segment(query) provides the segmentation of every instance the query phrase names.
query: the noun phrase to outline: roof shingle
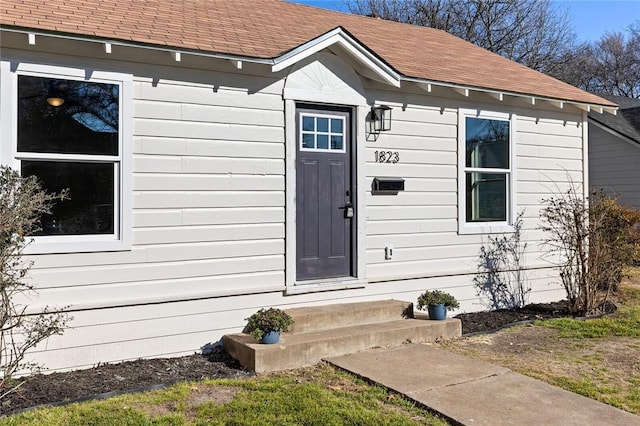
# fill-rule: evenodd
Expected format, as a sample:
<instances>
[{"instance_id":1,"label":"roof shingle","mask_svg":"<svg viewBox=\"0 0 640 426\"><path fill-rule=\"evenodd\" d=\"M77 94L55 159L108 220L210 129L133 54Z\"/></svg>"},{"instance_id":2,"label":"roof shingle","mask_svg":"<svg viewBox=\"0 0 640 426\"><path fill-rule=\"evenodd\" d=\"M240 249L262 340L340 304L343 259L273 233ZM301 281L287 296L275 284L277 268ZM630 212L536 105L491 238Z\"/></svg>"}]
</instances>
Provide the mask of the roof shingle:
<instances>
[{"instance_id":1,"label":"roof shingle","mask_svg":"<svg viewBox=\"0 0 640 426\"><path fill-rule=\"evenodd\" d=\"M613 103L542 74L439 30L326 10L275 0L1 0L0 5L0 26L94 37L101 39L115 40L263 59L273 59L339 26L343 28L402 75L407 77L487 89L614 107Z\"/></svg>"},{"instance_id":2,"label":"roof shingle","mask_svg":"<svg viewBox=\"0 0 640 426\"><path fill-rule=\"evenodd\" d=\"M589 118L615 131L640 144L640 99L636 99L618 96L604 94L600 96L616 103L621 107L617 115L603 114L598 114L590 113Z\"/></svg>"}]
</instances>

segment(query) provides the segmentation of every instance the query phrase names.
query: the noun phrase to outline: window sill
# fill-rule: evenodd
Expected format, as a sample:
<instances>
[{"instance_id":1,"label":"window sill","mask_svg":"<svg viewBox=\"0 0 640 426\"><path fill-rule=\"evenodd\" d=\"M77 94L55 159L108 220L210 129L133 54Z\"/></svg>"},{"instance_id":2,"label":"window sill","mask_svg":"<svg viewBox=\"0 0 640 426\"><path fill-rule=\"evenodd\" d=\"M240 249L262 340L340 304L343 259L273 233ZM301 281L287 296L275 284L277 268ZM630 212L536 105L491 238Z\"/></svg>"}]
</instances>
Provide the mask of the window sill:
<instances>
[{"instance_id":1,"label":"window sill","mask_svg":"<svg viewBox=\"0 0 640 426\"><path fill-rule=\"evenodd\" d=\"M502 222L487 222L483 223L472 223L474 224L464 223L458 227L458 234L462 235L483 234L507 233L511 233L515 231L514 226L510 224Z\"/></svg>"},{"instance_id":2,"label":"window sill","mask_svg":"<svg viewBox=\"0 0 640 426\"><path fill-rule=\"evenodd\" d=\"M32 241L24 250L24 254L53 254L72 253L95 252L120 251L131 250L131 242L121 239L117 240L110 236L69 236L65 237L57 236L53 237L47 236L45 237L32 237Z\"/></svg>"}]
</instances>

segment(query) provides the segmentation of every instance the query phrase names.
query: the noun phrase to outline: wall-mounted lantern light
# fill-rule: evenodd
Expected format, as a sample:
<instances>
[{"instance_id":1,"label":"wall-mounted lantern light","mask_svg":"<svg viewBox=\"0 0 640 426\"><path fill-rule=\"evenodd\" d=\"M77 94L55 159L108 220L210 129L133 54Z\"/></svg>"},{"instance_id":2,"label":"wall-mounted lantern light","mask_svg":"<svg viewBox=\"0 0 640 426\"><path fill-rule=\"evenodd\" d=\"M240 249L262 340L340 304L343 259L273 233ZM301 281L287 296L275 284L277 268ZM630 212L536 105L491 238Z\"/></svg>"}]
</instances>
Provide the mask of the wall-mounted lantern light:
<instances>
[{"instance_id":1,"label":"wall-mounted lantern light","mask_svg":"<svg viewBox=\"0 0 640 426\"><path fill-rule=\"evenodd\" d=\"M385 105L379 105L377 106L372 106L370 112L367 116L367 140L371 140L376 141L380 133L384 131L389 131L391 128L391 108Z\"/></svg>"},{"instance_id":2,"label":"wall-mounted lantern light","mask_svg":"<svg viewBox=\"0 0 640 426\"><path fill-rule=\"evenodd\" d=\"M389 131L391 128L391 114L392 108L383 104L378 106L373 106L371 109L371 115L372 129L374 133L378 133L384 131Z\"/></svg>"}]
</instances>

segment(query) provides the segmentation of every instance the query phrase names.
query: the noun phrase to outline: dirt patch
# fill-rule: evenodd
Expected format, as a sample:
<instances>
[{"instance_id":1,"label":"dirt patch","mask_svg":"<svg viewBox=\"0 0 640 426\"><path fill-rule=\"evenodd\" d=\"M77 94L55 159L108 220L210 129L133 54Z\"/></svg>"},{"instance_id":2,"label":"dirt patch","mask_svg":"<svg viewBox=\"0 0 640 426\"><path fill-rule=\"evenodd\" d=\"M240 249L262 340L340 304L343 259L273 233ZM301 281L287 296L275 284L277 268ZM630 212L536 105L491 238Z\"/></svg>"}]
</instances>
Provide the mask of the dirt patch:
<instances>
[{"instance_id":1,"label":"dirt patch","mask_svg":"<svg viewBox=\"0 0 640 426\"><path fill-rule=\"evenodd\" d=\"M185 408L187 412L187 416L192 419L197 419L197 409L203 404L223 405L231 401L243 388L232 386L214 386L194 384L190 389L185 401ZM156 418L176 412L178 408L178 403L171 401L160 403L149 403L136 405L134 408L146 414L152 418Z\"/></svg>"},{"instance_id":2,"label":"dirt patch","mask_svg":"<svg viewBox=\"0 0 640 426\"><path fill-rule=\"evenodd\" d=\"M212 403L215 405L223 405L231 401L243 389L239 387L229 386L194 386L190 392L186 402L189 409L194 409L204 403Z\"/></svg>"},{"instance_id":3,"label":"dirt patch","mask_svg":"<svg viewBox=\"0 0 640 426\"><path fill-rule=\"evenodd\" d=\"M345 377L339 377L332 374L327 374L327 365L324 363L320 363L313 366L305 367L304 369L264 373L264 377L275 376L288 376L294 378L297 383L316 383L321 382L325 384L327 388L332 390L349 392L354 393L359 391L363 386Z\"/></svg>"}]
</instances>

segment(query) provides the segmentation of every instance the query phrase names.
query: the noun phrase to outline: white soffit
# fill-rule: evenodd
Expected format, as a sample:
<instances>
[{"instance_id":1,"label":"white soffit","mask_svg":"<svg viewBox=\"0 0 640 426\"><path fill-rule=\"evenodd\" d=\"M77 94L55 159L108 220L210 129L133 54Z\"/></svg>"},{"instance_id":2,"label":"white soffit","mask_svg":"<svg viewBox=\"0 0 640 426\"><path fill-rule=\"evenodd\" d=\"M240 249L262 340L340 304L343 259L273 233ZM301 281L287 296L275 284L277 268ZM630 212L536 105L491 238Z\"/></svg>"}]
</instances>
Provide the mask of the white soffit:
<instances>
[{"instance_id":1,"label":"white soffit","mask_svg":"<svg viewBox=\"0 0 640 426\"><path fill-rule=\"evenodd\" d=\"M540 97L519 93L506 92L476 87L468 87L461 85L406 77L402 77L402 80L409 81L426 92L431 93L434 87L445 87L455 92L464 97L468 97L474 92L487 94L502 103L507 96L525 99L528 104L535 106L540 101L545 101L562 110L565 105L572 105L577 108L584 111L589 112L593 111L602 114L606 112L616 116L618 107L606 106L595 104L590 104L573 101Z\"/></svg>"},{"instance_id":2,"label":"white soffit","mask_svg":"<svg viewBox=\"0 0 640 426\"><path fill-rule=\"evenodd\" d=\"M400 87L401 76L342 29L338 27L322 35L303 44L279 57L274 59L274 63L272 67L272 72L277 72L295 64L304 59L327 48L336 44L340 46L379 77L381 81L396 87Z\"/></svg>"}]
</instances>

